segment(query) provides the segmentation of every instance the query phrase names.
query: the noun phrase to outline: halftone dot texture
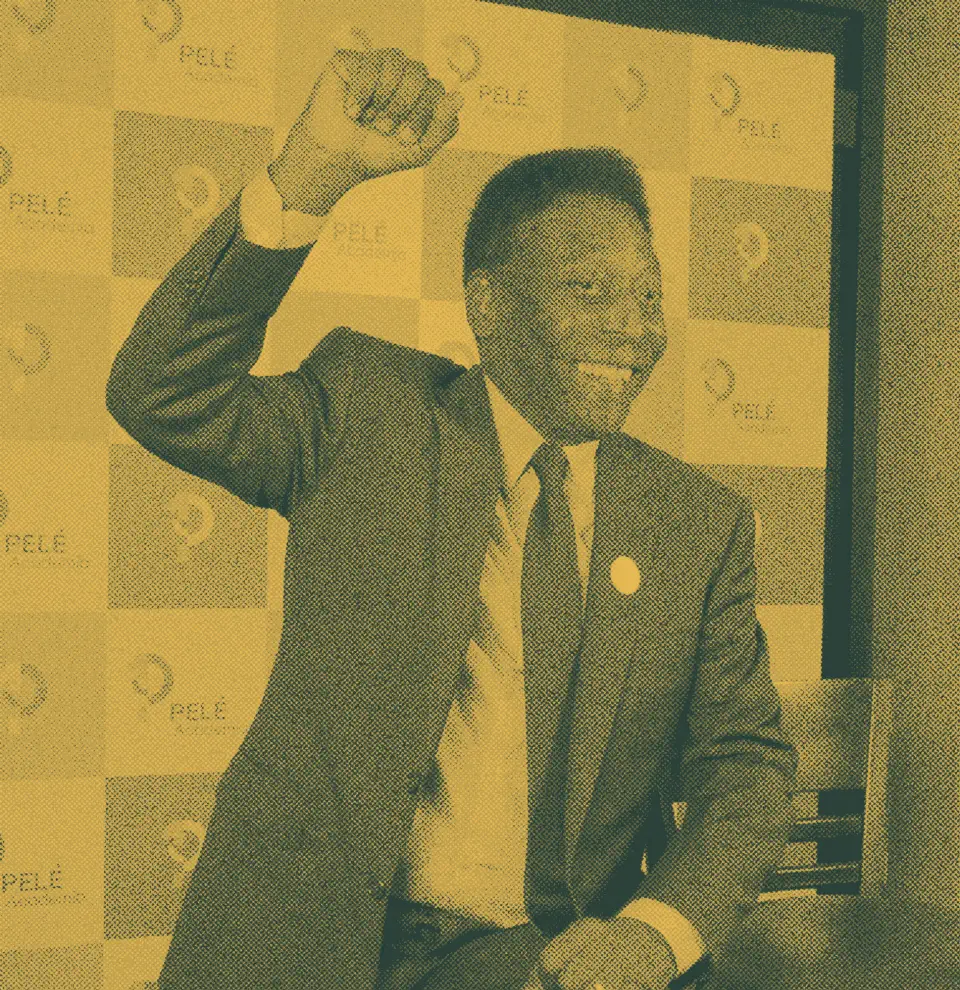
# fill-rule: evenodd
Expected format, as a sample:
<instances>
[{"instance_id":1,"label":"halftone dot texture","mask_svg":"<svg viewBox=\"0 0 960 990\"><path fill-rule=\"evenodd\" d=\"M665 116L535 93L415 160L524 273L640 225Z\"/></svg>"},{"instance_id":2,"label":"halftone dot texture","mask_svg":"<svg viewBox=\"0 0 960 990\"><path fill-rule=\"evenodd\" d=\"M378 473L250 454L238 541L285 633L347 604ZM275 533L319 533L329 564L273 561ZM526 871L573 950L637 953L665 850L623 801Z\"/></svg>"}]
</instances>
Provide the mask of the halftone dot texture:
<instances>
[{"instance_id":1,"label":"halftone dot texture","mask_svg":"<svg viewBox=\"0 0 960 990\"><path fill-rule=\"evenodd\" d=\"M463 235L474 199L490 175L519 155L565 146L604 145L622 150L642 171L663 278L668 348L628 421L627 431L702 468L751 500L760 517L757 600L770 638L774 677L818 677L822 573L833 58L634 29L489 4L413 0L401 3L177 0L108 5L80 0L9 5L0 13L0 191L10 206L0 223L4 345L0 352L0 413L18 425L2 442L2 463L26 466L0 476L0 518L4 543L0 783L0 871L18 878L0 894L0 985L33 990L145 990L157 977L213 807L217 781L253 722L280 642L287 522L266 508L290 482L306 492L322 465L294 461L290 447L310 429L296 368L327 331L339 325L472 364L477 349L464 315L460 271ZM163 416L182 468L136 443L103 409L104 390L113 358L157 284L277 150L334 47L397 46L466 97L459 134L423 170L390 176L353 191L337 206L282 302L289 266L257 251L247 292L268 310L280 304L265 343L253 333L230 359L233 373L273 376L239 394L226 378L209 385L210 410L231 411L235 427L270 412L285 424L251 438L289 468L282 480L249 470L253 447L228 455L232 493L191 460L191 429L210 442L230 440L174 390L164 394ZM356 555L294 584L335 634L342 576L372 564L393 568L397 597L414 585L398 554L387 560L373 525L356 528ZM358 518L384 517L417 494L401 481L347 493ZM385 752L407 717L397 697L364 732L383 736ZM385 438L385 463L400 466L416 455L410 437ZM227 335L212 334L179 360L216 361ZM309 692L311 665L336 667L321 645L291 675ZM368 792L346 796L355 808L374 801L386 769L370 764ZM359 636L373 636L384 602L367 601ZM293 813L267 826L293 841L303 822ZM289 736L308 752L315 736L305 716ZM621 567L604 577L627 595L636 578ZM343 710L366 717L343 672ZM189 270L183 291L201 292L207 273ZM641 561L642 589L653 565Z\"/></svg>"}]
</instances>

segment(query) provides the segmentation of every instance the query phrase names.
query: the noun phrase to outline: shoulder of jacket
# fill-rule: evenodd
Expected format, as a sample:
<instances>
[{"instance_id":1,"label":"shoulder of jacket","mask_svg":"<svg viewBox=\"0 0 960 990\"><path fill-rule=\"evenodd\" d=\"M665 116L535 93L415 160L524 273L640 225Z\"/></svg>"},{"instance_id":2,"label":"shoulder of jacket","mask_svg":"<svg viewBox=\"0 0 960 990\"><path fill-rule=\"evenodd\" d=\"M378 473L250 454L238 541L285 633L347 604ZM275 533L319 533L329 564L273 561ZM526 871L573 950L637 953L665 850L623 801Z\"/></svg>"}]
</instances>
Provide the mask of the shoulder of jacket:
<instances>
[{"instance_id":1,"label":"shoulder of jacket","mask_svg":"<svg viewBox=\"0 0 960 990\"><path fill-rule=\"evenodd\" d=\"M639 439L625 434L628 438L628 446L636 456L643 456L649 459L655 471L670 482L685 490L699 502L711 502L736 516L741 511L753 511L752 503L748 496L734 489L711 474L704 467L687 462L664 450Z\"/></svg>"},{"instance_id":2,"label":"shoulder of jacket","mask_svg":"<svg viewBox=\"0 0 960 990\"><path fill-rule=\"evenodd\" d=\"M386 340L345 325L333 327L315 346L304 362L316 369L320 366L345 365L349 367L349 377L355 389L362 390L388 386L395 400L399 392L410 391L423 396L431 395L438 384L463 369L447 358L406 345Z\"/></svg>"}]
</instances>

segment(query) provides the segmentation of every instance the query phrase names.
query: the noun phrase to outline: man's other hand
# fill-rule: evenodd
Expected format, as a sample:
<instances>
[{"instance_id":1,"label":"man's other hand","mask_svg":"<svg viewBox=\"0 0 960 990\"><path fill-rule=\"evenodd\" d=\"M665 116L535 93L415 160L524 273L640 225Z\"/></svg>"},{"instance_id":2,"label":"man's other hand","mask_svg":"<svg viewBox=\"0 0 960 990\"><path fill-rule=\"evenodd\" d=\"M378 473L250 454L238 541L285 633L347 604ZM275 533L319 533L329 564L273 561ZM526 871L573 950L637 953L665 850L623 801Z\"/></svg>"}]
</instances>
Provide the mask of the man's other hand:
<instances>
[{"instance_id":1,"label":"man's other hand","mask_svg":"<svg viewBox=\"0 0 960 990\"><path fill-rule=\"evenodd\" d=\"M457 131L463 98L459 92L447 92L442 82L430 76L424 63L407 58L399 49L382 48L368 51L338 49L319 75L306 106L290 130L280 155L267 168L287 208L315 214L326 213L336 200L358 183L390 173L424 165Z\"/></svg>"},{"instance_id":2,"label":"man's other hand","mask_svg":"<svg viewBox=\"0 0 960 990\"><path fill-rule=\"evenodd\" d=\"M647 990L664 990L677 974L676 962L665 937L654 928L639 920L628 918L601 919L587 918L574 923L547 945L523 990Z\"/></svg>"}]
</instances>

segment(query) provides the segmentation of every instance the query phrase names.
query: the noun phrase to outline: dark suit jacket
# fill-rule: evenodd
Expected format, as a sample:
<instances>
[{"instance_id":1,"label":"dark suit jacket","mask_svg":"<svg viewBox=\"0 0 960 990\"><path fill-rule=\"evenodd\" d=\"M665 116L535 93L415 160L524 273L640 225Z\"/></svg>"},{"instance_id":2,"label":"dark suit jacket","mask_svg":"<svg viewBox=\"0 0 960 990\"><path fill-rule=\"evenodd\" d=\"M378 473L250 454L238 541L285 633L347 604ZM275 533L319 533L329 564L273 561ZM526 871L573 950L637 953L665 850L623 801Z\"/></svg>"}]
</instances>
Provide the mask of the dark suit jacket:
<instances>
[{"instance_id":1,"label":"dark suit jacket","mask_svg":"<svg viewBox=\"0 0 960 990\"><path fill-rule=\"evenodd\" d=\"M112 415L143 446L174 466L220 484L251 505L274 508L289 520L282 639L261 707L218 787L216 804L159 981L162 990L370 987L375 977L387 893L411 824L419 788L439 742L469 639L468 615L478 584L503 466L481 372L339 326L326 335L296 370L273 376L250 376L264 342L266 326L310 249L266 250L240 238L237 196L177 263L143 309L113 365L105 399ZM634 895L663 899L689 917L713 950L756 895L787 841L795 752L780 730L780 702L770 680L765 636L755 617L754 522L749 502L691 466L622 433L605 437L598 449L595 521L566 816L568 880L580 908L588 914L612 914ZM622 554L637 562L643 581L633 595L620 594L610 582L610 562ZM664 842L662 809L681 797L689 803L685 827ZM645 878L639 864L646 847L654 864Z\"/></svg>"}]
</instances>

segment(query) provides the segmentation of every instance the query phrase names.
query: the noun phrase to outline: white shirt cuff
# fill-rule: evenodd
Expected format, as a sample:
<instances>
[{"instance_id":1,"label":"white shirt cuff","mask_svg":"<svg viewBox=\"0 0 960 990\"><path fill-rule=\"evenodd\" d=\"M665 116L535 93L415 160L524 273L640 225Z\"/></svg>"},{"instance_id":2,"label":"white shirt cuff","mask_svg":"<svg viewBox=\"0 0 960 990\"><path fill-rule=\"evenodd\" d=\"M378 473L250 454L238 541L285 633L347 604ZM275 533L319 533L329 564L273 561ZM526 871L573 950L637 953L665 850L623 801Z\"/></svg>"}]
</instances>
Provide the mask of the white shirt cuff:
<instances>
[{"instance_id":1,"label":"white shirt cuff","mask_svg":"<svg viewBox=\"0 0 960 990\"><path fill-rule=\"evenodd\" d=\"M678 973L683 973L693 965L705 952L706 948L696 928L677 910L664 902L649 898L639 898L630 902L619 912L619 916L633 918L644 922L657 929L667 940L675 957Z\"/></svg>"},{"instance_id":2,"label":"white shirt cuff","mask_svg":"<svg viewBox=\"0 0 960 990\"><path fill-rule=\"evenodd\" d=\"M242 232L245 239L255 244L269 248L293 248L316 241L326 222L328 214L319 216L294 210L284 209L282 198L273 183L265 166L258 171L242 191L240 203L240 217Z\"/></svg>"}]
</instances>

